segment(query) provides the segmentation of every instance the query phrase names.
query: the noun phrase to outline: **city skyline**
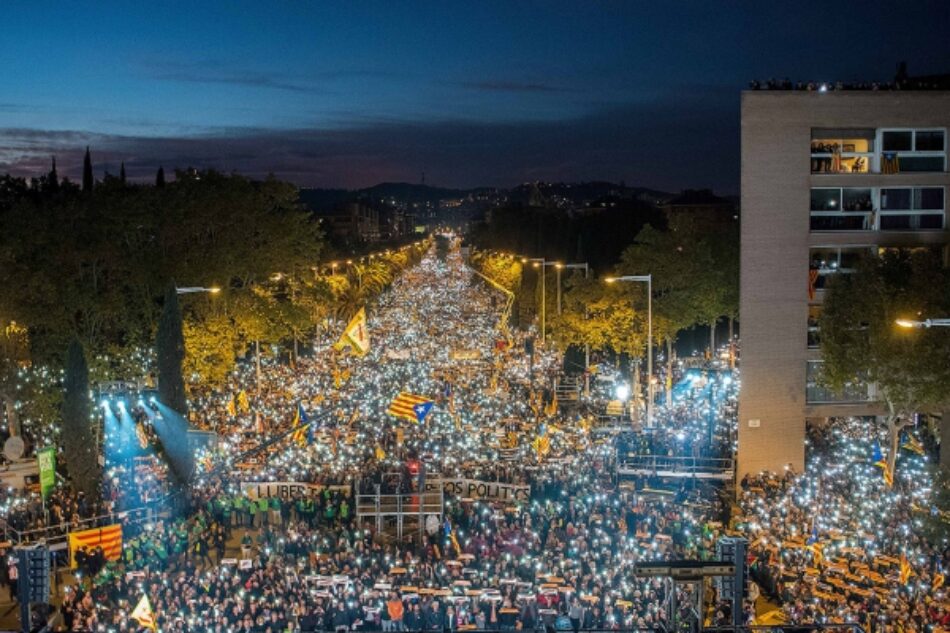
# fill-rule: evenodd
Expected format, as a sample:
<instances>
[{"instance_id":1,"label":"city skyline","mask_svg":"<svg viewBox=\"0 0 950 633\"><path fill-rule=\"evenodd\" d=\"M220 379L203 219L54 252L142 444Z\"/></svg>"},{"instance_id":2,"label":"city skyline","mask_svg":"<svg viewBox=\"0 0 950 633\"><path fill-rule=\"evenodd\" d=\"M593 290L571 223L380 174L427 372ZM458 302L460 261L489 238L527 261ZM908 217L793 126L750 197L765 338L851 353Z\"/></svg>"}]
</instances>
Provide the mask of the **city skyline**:
<instances>
[{"instance_id":1,"label":"city skyline","mask_svg":"<svg viewBox=\"0 0 950 633\"><path fill-rule=\"evenodd\" d=\"M941 35L950 21L950 8L940 3L921 2L899 7L881 2L855 13L848 4L799 3L794 7L739 4L728 7L686 3L677 7L604 2L582 10L573 2L470 5L425 3L396 7L382 3L303 5L171 5L163 12L123 5L17 7L9 10L0 44L0 62L7 70L0 108L0 171L29 176L46 169L55 154L60 175L78 178L85 145L91 146L98 174L117 173L123 160L130 178L150 180L158 166L212 168L259 177L269 173L303 186L359 188L385 181L427 182L446 187L507 186L530 180L566 181L611 180L669 190L702 186L733 194L738 192L739 93L751 79L890 81L899 61L906 60L912 74L945 73L950 45ZM39 74L30 59L48 60Z\"/></svg>"}]
</instances>

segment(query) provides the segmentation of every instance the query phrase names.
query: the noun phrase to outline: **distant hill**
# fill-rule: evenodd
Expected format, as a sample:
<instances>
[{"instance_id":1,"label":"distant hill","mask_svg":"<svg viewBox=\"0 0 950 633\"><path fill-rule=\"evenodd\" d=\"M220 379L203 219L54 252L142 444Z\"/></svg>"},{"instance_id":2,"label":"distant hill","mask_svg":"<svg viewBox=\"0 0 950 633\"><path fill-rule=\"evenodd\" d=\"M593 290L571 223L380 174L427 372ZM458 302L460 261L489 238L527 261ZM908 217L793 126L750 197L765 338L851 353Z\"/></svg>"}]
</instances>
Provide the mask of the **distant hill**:
<instances>
[{"instance_id":1,"label":"distant hill","mask_svg":"<svg viewBox=\"0 0 950 633\"><path fill-rule=\"evenodd\" d=\"M497 191L491 188L459 189L444 188L420 184L389 182L385 182L366 188L356 190L305 188L300 190L300 198L302 202L312 209L319 210L332 207L345 201L368 198L372 200L393 199L410 204L415 203L434 203L442 199L466 197L488 191Z\"/></svg>"},{"instance_id":2,"label":"distant hill","mask_svg":"<svg viewBox=\"0 0 950 633\"><path fill-rule=\"evenodd\" d=\"M540 194L542 198L556 198L568 200L577 205L590 204L600 200L619 199L641 199L655 203L671 199L675 194L642 187L630 187L617 183L594 181L582 183L525 183L506 191L488 187L468 189L456 189L401 182L387 182L357 190L305 188L300 190L300 200L312 209L318 211L331 208L345 201L366 198L374 200L393 199L406 203L434 203L442 199L461 198L489 193L506 193L510 200L527 202L532 199L532 194Z\"/></svg>"}]
</instances>

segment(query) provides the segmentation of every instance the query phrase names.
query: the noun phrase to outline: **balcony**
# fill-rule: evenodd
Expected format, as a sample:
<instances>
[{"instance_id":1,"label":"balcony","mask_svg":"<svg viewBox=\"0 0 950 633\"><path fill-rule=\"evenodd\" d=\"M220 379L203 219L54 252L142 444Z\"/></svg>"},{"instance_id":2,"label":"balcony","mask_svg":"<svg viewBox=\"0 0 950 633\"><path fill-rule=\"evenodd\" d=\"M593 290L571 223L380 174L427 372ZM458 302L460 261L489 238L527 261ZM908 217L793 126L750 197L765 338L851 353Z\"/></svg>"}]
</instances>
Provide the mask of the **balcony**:
<instances>
[{"instance_id":1,"label":"balcony","mask_svg":"<svg viewBox=\"0 0 950 633\"><path fill-rule=\"evenodd\" d=\"M810 230L814 232L829 231L919 231L942 230L946 227L945 210L945 187L888 187L862 188L816 187L811 189L810 216Z\"/></svg>"},{"instance_id":2,"label":"balcony","mask_svg":"<svg viewBox=\"0 0 950 633\"><path fill-rule=\"evenodd\" d=\"M887 174L910 173L937 173L946 172L946 131L942 129L816 129L812 130L810 149L810 170L812 174Z\"/></svg>"}]
</instances>

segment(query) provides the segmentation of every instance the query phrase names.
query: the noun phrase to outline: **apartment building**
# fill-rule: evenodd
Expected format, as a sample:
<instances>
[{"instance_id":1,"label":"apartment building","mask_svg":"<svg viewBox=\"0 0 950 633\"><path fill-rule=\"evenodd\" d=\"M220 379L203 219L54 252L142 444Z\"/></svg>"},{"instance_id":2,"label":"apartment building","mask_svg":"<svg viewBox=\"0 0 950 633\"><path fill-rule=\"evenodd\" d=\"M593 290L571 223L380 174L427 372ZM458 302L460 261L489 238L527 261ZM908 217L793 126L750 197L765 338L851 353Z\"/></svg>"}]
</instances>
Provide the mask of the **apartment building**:
<instances>
[{"instance_id":1,"label":"apartment building","mask_svg":"<svg viewBox=\"0 0 950 633\"><path fill-rule=\"evenodd\" d=\"M947 192L950 181L947 158L950 100L949 91L837 91L755 90L742 93L741 118L741 260L740 301L742 332L742 384L739 403L738 474L768 470L779 472L788 464L797 470L803 468L806 421L833 417L880 414L873 385L854 383L839 393L829 392L818 383L822 365L816 320L821 310L825 283L833 275L848 274L856 258L886 248L929 247L948 250Z\"/></svg>"}]
</instances>

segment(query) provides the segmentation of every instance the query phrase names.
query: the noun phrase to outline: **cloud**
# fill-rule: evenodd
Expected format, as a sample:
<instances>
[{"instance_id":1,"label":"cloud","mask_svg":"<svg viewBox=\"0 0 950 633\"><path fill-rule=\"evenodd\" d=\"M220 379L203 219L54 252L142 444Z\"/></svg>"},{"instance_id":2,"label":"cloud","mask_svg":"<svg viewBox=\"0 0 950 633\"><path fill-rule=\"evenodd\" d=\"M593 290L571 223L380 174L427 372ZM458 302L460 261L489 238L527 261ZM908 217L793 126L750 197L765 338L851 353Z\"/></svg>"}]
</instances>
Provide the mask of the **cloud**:
<instances>
[{"instance_id":1,"label":"cloud","mask_svg":"<svg viewBox=\"0 0 950 633\"><path fill-rule=\"evenodd\" d=\"M671 190L689 187L711 187L731 194L738 189L739 142L737 95L733 93L724 99L697 91L670 95L644 103L625 104L567 120L524 122L477 122L465 120L417 121L364 121L341 127L311 127L281 130L252 128L209 130L199 134L168 136L99 135L78 131L0 129L0 170L31 176L56 153L60 172L77 178L85 145L90 145L98 168L116 172L122 159L130 176L151 179L157 166L211 168L261 177L271 173L303 186L362 187L386 180L417 182L424 170L428 182L448 186L507 186L530 180L572 181L606 179Z\"/></svg>"},{"instance_id":2,"label":"cloud","mask_svg":"<svg viewBox=\"0 0 950 633\"><path fill-rule=\"evenodd\" d=\"M154 80L183 83L231 85L241 87L269 89L299 93L320 93L326 90L325 84L357 78L380 78L393 76L391 72L375 69L362 68L348 69L335 69L323 71L309 69L304 73L292 75L286 72L258 70L246 67L238 67L231 63L215 60L202 60L183 62L150 60L140 64Z\"/></svg>"},{"instance_id":3,"label":"cloud","mask_svg":"<svg viewBox=\"0 0 950 633\"><path fill-rule=\"evenodd\" d=\"M453 82L453 84L473 90L487 92L535 93L570 93L576 91L569 88L543 83L521 82L489 80L487 81L479 81Z\"/></svg>"},{"instance_id":4,"label":"cloud","mask_svg":"<svg viewBox=\"0 0 950 633\"><path fill-rule=\"evenodd\" d=\"M258 88L272 89L305 93L316 92L315 88L284 80L272 74L248 72L201 72L181 70L154 74L153 78L158 80L165 81L206 84L222 84Z\"/></svg>"}]
</instances>

